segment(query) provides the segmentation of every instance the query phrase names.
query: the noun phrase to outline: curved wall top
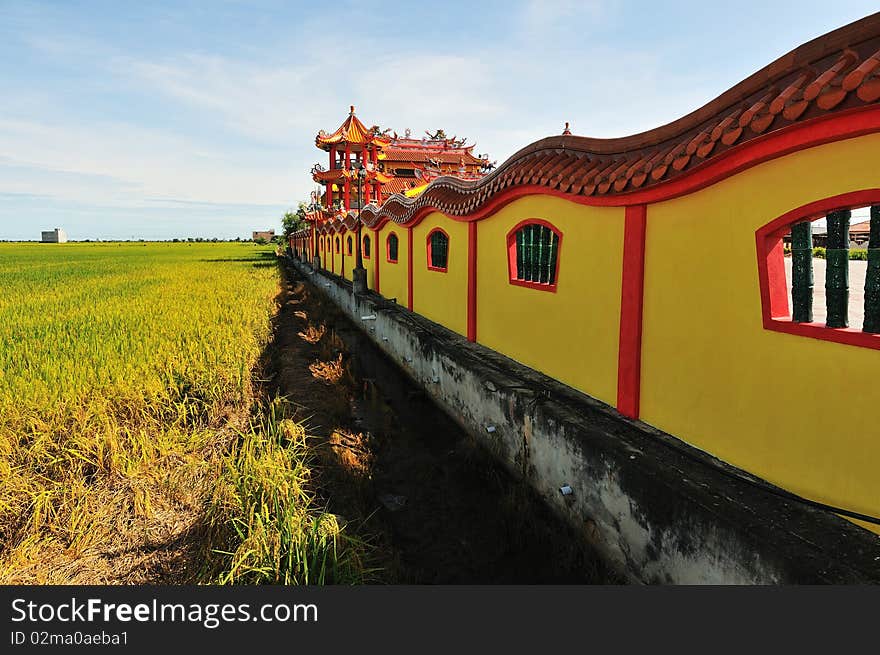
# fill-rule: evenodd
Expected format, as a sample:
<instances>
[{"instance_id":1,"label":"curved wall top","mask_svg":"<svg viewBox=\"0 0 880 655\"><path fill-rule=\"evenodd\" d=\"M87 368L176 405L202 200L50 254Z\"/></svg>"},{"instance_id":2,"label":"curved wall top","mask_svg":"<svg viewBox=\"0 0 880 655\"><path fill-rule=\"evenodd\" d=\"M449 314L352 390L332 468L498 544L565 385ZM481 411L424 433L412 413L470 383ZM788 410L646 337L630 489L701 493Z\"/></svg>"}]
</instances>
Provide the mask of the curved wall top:
<instances>
[{"instance_id":1,"label":"curved wall top","mask_svg":"<svg viewBox=\"0 0 880 655\"><path fill-rule=\"evenodd\" d=\"M880 13L876 13L815 39L786 54L695 111L666 125L628 137L601 139L570 135L546 137L521 149L480 181L465 181L451 177L438 177L415 199L396 194L380 206L369 204L363 210L360 217L366 227L377 228L388 221L411 226L433 210L462 221L478 220L521 194L548 193L586 204L603 205L630 205L667 199L692 191L737 171L798 148L880 130ZM346 216L330 220L321 227L334 230L355 229L358 215L350 210ZM831 128L829 118L852 118Z\"/></svg>"}]
</instances>

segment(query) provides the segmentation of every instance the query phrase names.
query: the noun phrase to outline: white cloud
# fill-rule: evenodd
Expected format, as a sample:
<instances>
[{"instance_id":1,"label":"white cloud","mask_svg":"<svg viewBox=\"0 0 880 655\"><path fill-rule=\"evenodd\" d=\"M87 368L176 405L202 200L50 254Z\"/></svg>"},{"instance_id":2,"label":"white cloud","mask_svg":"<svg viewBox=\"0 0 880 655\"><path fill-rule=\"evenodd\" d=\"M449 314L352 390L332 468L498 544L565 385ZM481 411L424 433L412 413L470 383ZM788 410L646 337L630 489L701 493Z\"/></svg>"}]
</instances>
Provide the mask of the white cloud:
<instances>
[{"instance_id":1,"label":"white cloud","mask_svg":"<svg viewBox=\"0 0 880 655\"><path fill-rule=\"evenodd\" d=\"M145 86L172 100L191 106L203 112L207 121L224 123L228 129L254 139L271 143L290 142L317 117L308 101L310 84L314 83L321 72L310 66L273 66L239 62L222 57L192 54L168 60L153 61L121 59L114 62L114 68L137 84Z\"/></svg>"},{"instance_id":2,"label":"white cloud","mask_svg":"<svg viewBox=\"0 0 880 655\"><path fill-rule=\"evenodd\" d=\"M562 28L569 29L576 27L581 34L588 32L599 22L608 16L612 3L605 0L527 0L521 7L518 18L519 28L524 35L534 38L541 38L547 36L549 32Z\"/></svg>"},{"instance_id":3,"label":"white cloud","mask_svg":"<svg viewBox=\"0 0 880 655\"><path fill-rule=\"evenodd\" d=\"M286 202L289 196L285 192L293 175L298 173L294 164L289 168L269 155L266 162L256 166L237 161L231 154L166 132L119 123L102 123L90 125L51 124L0 118L0 159L8 168L37 170L42 175L4 174L0 181L0 192L40 192L99 204L125 201L135 205L147 197L164 196L187 199L231 203ZM50 190L43 186L51 173L53 185ZM73 184L70 176L78 176Z\"/></svg>"}]
</instances>

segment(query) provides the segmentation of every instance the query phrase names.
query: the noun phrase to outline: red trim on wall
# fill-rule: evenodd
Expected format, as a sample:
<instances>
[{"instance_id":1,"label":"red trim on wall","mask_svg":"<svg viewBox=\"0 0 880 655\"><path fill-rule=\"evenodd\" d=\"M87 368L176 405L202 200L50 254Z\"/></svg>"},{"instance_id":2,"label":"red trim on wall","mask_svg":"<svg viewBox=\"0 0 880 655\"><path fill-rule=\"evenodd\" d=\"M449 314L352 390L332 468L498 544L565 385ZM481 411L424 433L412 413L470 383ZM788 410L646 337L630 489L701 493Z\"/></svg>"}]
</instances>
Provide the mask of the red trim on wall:
<instances>
[{"instance_id":1,"label":"red trim on wall","mask_svg":"<svg viewBox=\"0 0 880 655\"><path fill-rule=\"evenodd\" d=\"M467 274L468 278L467 287L467 337L469 341L476 342L477 336L477 226L476 222L469 222L468 227L468 267Z\"/></svg>"},{"instance_id":2,"label":"red trim on wall","mask_svg":"<svg viewBox=\"0 0 880 655\"><path fill-rule=\"evenodd\" d=\"M448 266L451 241L447 232L441 228L437 227L432 229L427 236L426 241L427 266L428 270L445 273L448 272ZM432 252L431 237L435 232L440 232L446 237L447 243L447 267L440 267L432 266Z\"/></svg>"},{"instance_id":3,"label":"red trim on wall","mask_svg":"<svg viewBox=\"0 0 880 655\"><path fill-rule=\"evenodd\" d=\"M634 419L639 419L640 403L640 375L644 281L644 267L647 208L644 204L625 208L625 217L619 339L618 375L617 409L622 414Z\"/></svg>"},{"instance_id":4,"label":"red trim on wall","mask_svg":"<svg viewBox=\"0 0 880 655\"><path fill-rule=\"evenodd\" d=\"M807 220L814 220L836 210L880 204L880 187L837 195L807 204L785 213L757 230L755 234L759 285L760 289L763 327L768 330L880 350L880 335L861 332L860 328L829 328L819 323L796 323L791 321L788 305L788 291L783 262L779 260L782 247L782 238L794 223Z\"/></svg>"},{"instance_id":5,"label":"red trim on wall","mask_svg":"<svg viewBox=\"0 0 880 655\"><path fill-rule=\"evenodd\" d=\"M381 257L377 254L374 265L374 290L377 294L381 293L380 290L380 271L379 273ZM378 248L380 239L379 238L379 231L375 229L374 234L374 246Z\"/></svg>"},{"instance_id":6,"label":"red trim on wall","mask_svg":"<svg viewBox=\"0 0 880 655\"><path fill-rule=\"evenodd\" d=\"M413 309L413 228L408 226L407 231L408 266L407 278L408 290L408 308L411 312Z\"/></svg>"},{"instance_id":7,"label":"red trim on wall","mask_svg":"<svg viewBox=\"0 0 880 655\"><path fill-rule=\"evenodd\" d=\"M790 311L785 268L784 245L780 237L774 245L770 245L766 253L766 262L768 278L771 282L769 288L770 317L790 317Z\"/></svg>"},{"instance_id":8,"label":"red trim on wall","mask_svg":"<svg viewBox=\"0 0 880 655\"><path fill-rule=\"evenodd\" d=\"M530 218L520 222L509 231L507 235L508 265L509 284L556 293L558 285L563 238L563 233L557 228L546 220L535 218ZM516 234L521 228L532 224L537 224L551 229L558 237L558 242L554 280L551 284L520 280L516 278L516 264L517 260L516 243Z\"/></svg>"}]
</instances>

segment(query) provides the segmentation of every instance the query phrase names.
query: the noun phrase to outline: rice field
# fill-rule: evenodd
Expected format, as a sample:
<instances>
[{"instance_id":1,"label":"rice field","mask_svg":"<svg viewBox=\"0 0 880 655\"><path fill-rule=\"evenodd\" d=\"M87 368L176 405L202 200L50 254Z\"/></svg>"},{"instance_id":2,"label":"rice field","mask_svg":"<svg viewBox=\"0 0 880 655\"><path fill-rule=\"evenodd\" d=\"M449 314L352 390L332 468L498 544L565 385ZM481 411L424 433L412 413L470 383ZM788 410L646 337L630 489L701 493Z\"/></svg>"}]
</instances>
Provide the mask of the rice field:
<instances>
[{"instance_id":1,"label":"rice field","mask_svg":"<svg viewBox=\"0 0 880 655\"><path fill-rule=\"evenodd\" d=\"M310 470L306 434L283 399L265 399L254 391L260 356L270 340L280 274L272 247L229 243L98 243L94 244L0 244L0 583L312 583L357 581L361 570L358 544L344 538L333 516L322 512L309 489Z\"/></svg>"}]
</instances>

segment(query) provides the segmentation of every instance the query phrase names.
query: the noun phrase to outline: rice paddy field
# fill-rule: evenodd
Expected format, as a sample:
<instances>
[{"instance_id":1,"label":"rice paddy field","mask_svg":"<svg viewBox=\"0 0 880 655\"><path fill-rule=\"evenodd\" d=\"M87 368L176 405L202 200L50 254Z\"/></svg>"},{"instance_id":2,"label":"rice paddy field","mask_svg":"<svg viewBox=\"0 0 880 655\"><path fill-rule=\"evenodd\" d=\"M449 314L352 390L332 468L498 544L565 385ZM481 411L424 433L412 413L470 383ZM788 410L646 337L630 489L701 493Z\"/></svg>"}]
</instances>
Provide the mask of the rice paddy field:
<instances>
[{"instance_id":1,"label":"rice paddy field","mask_svg":"<svg viewBox=\"0 0 880 655\"><path fill-rule=\"evenodd\" d=\"M284 399L263 397L260 391L260 357L270 342L280 275L273 247L233 243L96 243L88 244L0 244L0 583L298 583L357 582L362 569L357 544L345 540L333 515L324 513L311 492L307 436Z\"/></svg>"}]
</instances>

